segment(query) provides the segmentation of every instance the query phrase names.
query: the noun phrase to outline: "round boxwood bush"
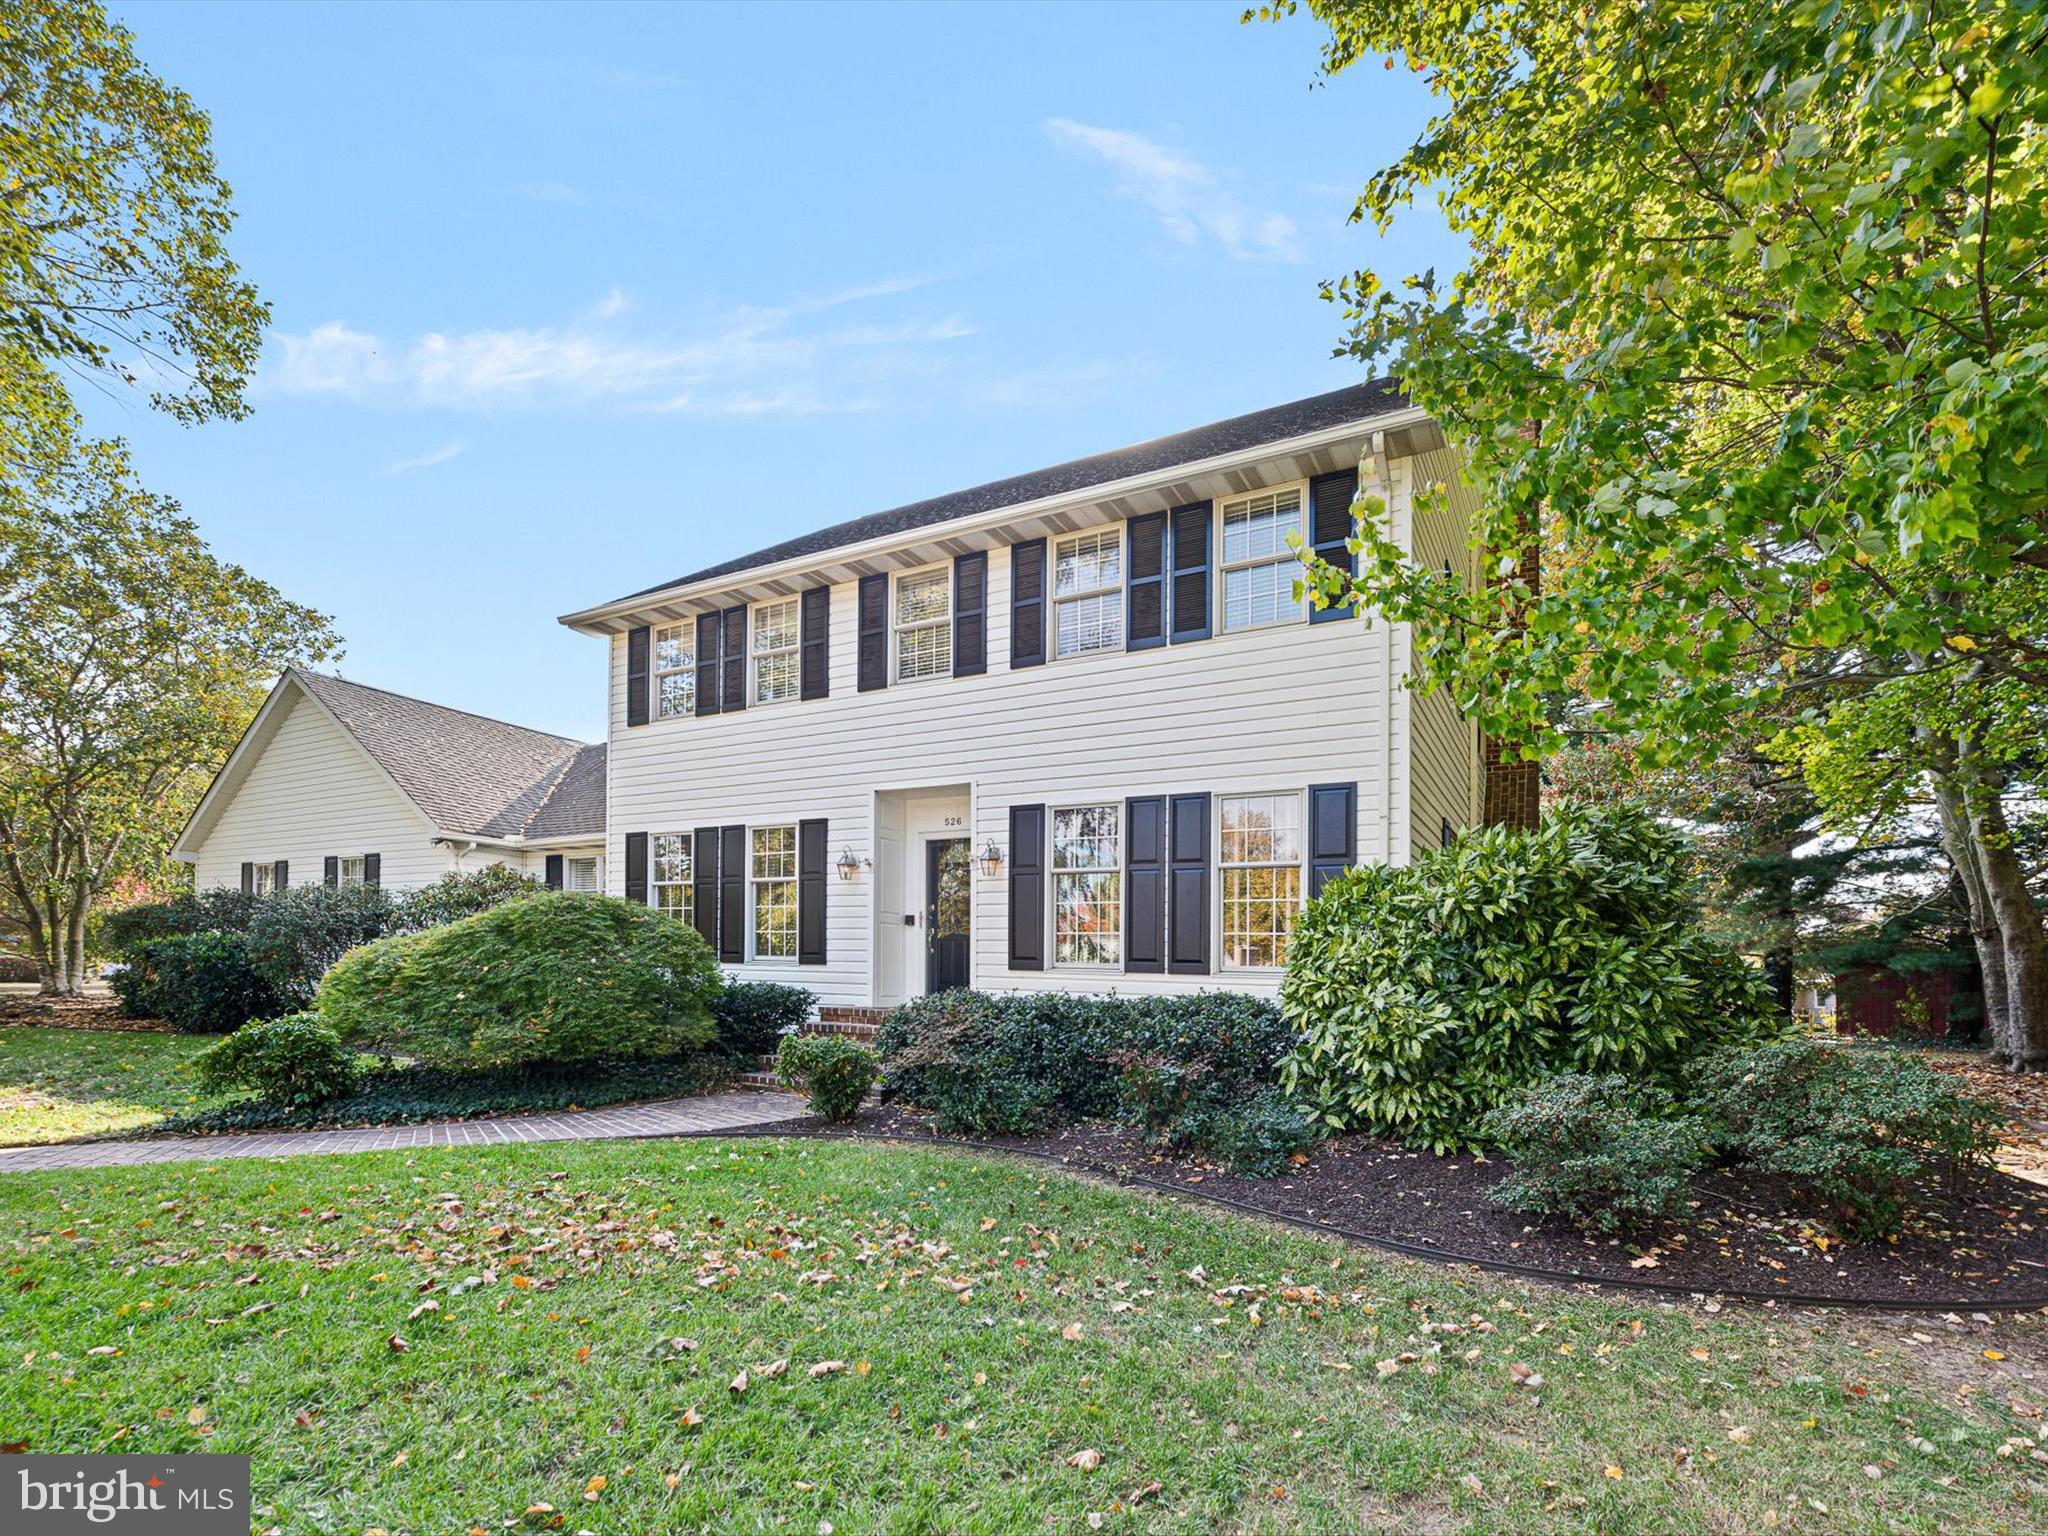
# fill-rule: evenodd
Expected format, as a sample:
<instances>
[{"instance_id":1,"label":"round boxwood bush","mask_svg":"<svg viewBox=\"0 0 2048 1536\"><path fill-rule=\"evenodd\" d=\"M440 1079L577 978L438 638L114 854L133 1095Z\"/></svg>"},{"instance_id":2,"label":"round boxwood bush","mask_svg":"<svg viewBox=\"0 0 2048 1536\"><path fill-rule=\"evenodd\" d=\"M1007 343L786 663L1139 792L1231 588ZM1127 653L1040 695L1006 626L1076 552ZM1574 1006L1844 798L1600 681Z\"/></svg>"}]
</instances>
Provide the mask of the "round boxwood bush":
<instances>
[{"instance_id":1,"label":"round boxwood bush","mask_svg":"<svg viewBox=\"0 0 2048 1536\"><path fill-rule=\"evenodd\" d=\"M1513 1171L1491 1191L1492 1200L1508 1208L1562 1216L1578 1224L1609 1232L1648 1220L1682 1214L1691 1178L1708 1159L1708 1127L1699 1117L1682 1112L1670 1094L1616 1074L1565 1073L1518 1092L1488 1114L1480 1133L1505 1154Z\"/></svg>"},{"instance_id":2,"label":"round boxwood bush","mask_svg":"<svg viewBox=\"0 0 2048 1536\"><path fill-rule=\"evenodd\" d=\"M203 932L133 944L123 970L115 972L111 980L124 1011L129 1017L158 1018L184 1033L228 1033L253 1019L278 1012L274 994L251 960L246 939L242 934Z\"/></svg>"},{"instance_id":3,"label":"round boxwood bush","mask_svg":"<svg viewBox=\"0 0 2048 1536\"><path fill-rule=\"evenodd\" d=\"M796 1029L809 1017L817 995L801 986L761 981L728 981L712 1004L718 1046L735 1057L752 1058L775 1051L785 1033Z\"/></svg>"},{"instance_id":4,"label":"round boxwood bush","mask_svg":"<svg viewBox=\"0 0 2048 1536\"><path fill-rule=\"evenodd\" d=\"M1620 1073L1635 1081L1675 1083L1700 1052L1726 1043L1759 1041L1791 1027L1775 1014L1761 975L1703 931L1694 903L1685 840L1639 807L1565 807L1533 832L1496 828L1473 832L1405 867L1366 865L1333 880L1303 914L1293 938L1280 1004L1302 1040L1283 1068L1283 1086L1333 1130L1363 1130L1442 1151L1479 1144L1481 1118L1513 1093L1561 1072Z\"/></svg>"},{"instance_id":5,"label":"round boxwood bush","mask_svg":"<svg viewBox=\"0 0 2048 1536\"><path fill-rule=\"evenodd\" d=\"M784 1036L776 1053L776 1072L785 1085L805 1095L813 1112L828 1122L841 1123L854 1120L878 1073L875 1052L845 1036L828 1034Z\"/></svg>"},{"instance_id":6,"label":"round boxwood bush","mask_svg":"<svg viewBox=\"0 0 2048 1536\"><path fill-rule=\"evenodd\" d=\"M354 1052L313 1013L297 1013L275 1019L251 1021L205 1051L196 1059L200 1080L213 1089L247 1088L271 1104L286 1107L314 1106L349 1093L356 1087L359 1076Z\"/></svg>"},{"instance_id":7,"label":"round boxwood bush","mask_svg":"<svg viewBox=\"0 0 2048 1536\"><path fill-rule=\"evenodd\" d=\"M317 993L318 1014L346 1041L433 1065L488 1069L530 1062L662 1055L703 1047L713 1035L710 1007L721 985L715 960L696 931L638 903L594 895L545 892L511 900L488 911L421 932L384 938L351 951L329 970Z\"/></svg>"}]
</instances>

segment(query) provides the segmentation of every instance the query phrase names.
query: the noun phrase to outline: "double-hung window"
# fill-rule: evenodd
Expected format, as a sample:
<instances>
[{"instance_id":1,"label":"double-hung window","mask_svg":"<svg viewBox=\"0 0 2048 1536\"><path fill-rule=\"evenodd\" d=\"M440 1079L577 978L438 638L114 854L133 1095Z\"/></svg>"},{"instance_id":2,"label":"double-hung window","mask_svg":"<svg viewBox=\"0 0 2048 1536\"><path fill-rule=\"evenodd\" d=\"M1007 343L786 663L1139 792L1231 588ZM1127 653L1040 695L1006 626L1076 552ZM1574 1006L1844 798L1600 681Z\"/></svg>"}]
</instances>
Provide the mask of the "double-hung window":
<instances>
[{"instance_id":1,"label":"double-hung window","mask_svg":"<svg viewBox=\"0 0 2048 1536\"><path fill-rule=\"evenodd\" d=\"M1055 653L1058 658L1123 648L1123 543L1121 527L1113 527L1058 540L1054 547Z\"/></svg>"},{"instance_id":2,"label":"double-hung window","mask_svg":"<svg viewBox=\"0 0 2048 1536\"><path fill-rule=\"evenodd\" d=\"M799 629L799 599L791 599L758 605L753 611L752 638L755 703L764 704L799 698L800 688L798 651Z\"/></svg>"},{"instance_id":3,"label":"double-hung window","mask_svg":"<svg viewBox=\"0 0 2048 1536\"><path fill-rule=\"evenodd\" d=\"M903 681L950 675L952 664L951 613L951 570L942 567L898 577L895 588L894 637L897 679Z\"/></svg>"},{"instance_id":4,"label":"double-hung window","mask_svg":"<svg viewBox=\"0 0 2048 1536\"><path fill-rule=\"evenodd\" d=\"M573 893L595 893L599 890L598 877L598 860L595 856L565 857L562 890Z\"/></svg>"},{"instance_id":5,"label":"double-hung window","mask_svg":"<svg viewBox=\"0 0 2048 1536\"><path fill-rule=\"evenodd\" d=\"M752 905L753 954L755 959L795 959L797 954L798 898L797 869L797 828L786 825L752 828L750 834L749 882Z\"/></svg>"},{"instance_id":6,"label":"double-hung window","mask_svg":"<svg viewBox=\"0 0 2048 1536\"><path fill-rule=\"evenodd\" d=\"M366 873L366 859L362 856L344 856L337 859L337 884L341 886L359 886L365 883Z\"/></svg>"},{"instance_id":7,"label":"double-hung window","mask_svg":"<svg viewBox=\"0 0 2048 1536\"><path fill-rule=\"evenodd\" d=\"M1121 805L1111 804L1055 809L1052 813L1052 868L1054 887L1054 962L1059 965L1116 966L1121 960L1122 894Z\"/></svg>"},{"instance_id":8,"label":"double-hung window","mask_svg":"<svg viewBox=\"0 0 2048 1536\"><path fill-rule=\"evenodd\" d=\"M1300 620L1303 615L1303 602L1294 595L1294 582L1301 573L1299 558L1287 538L1302 533L1304 489L1299 484L1223 501L1222 508L1222 626L1226 631Z\"/></svg>"},{"instance_id":9,"label":"double-hung window","mask_svg":"<svg viewBox=\"0 0 2048 1536\"><path fill-rule=\"evenodd\" d=\"M653 634L653 658L655 711L658 719L694 714L696 700L695 675L695 624L685 623L658 627Z\"/></svg>"},{"instance_id":10,"label":"double-hung window","mask_svg":"<svg viewBox=\"0 0 2048 1536\"><path fill-rule=\"evenodd\" d=\"M653 894L652 906L688 925L694 922L693 840L691 834L681 833L654 834L650 839L650 884Z\"/></svg>"},{"instance_id":11,"label":"double-hung window","mask_svg":"<svg viewBox=\"0 0 2048 1536\"><path fill-rule=\"evenodd\" d=\"M255 896L268 896L276 893L277 888L275 880L275 862L265 860L254 864L251 889Z\"/></svg>"},{"instance_id":12,"label":"double-hung window","mask_svg":"<svg viewBox=\"0 0 2048 1536\"><path fill-rule=\"evenodd\" d=\"M1302 903L1302 805L1298 793L1222 796L1220 803L1220 858L1223 962L1229 968L1275 968L1285 965L1290 937Z\"/></svg>"}]
</instances>

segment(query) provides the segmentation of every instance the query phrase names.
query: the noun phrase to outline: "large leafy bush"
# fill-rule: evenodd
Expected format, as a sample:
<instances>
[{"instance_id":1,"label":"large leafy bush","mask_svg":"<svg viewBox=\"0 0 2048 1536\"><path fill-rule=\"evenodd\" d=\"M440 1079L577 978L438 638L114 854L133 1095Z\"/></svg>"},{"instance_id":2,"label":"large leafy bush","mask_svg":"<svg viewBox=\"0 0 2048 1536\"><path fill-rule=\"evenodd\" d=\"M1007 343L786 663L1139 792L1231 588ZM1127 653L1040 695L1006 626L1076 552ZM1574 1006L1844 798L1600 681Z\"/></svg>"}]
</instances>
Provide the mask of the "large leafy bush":
<instances>
[{"instance_id":1,"label":"large leafy bush","mask_svg":"<svg viewBox=\"0 0 2048 1536\"><path fill-rule=\"evenodd\" d=\"M751 1058L775 1051L784 1033L798 1028L809 1016L817 995L803 987L773 982L727 982L712 1004L717 1046L736 1058Z\"/></svg>"},{"instance_id":2,"label":"large leafy bush","mask_svg":"<svg viewBox=\"0 0 2048 1536\"><path fill-rule=\"evenodd\" d=\"M878 1074L874 1050L842 1035L826 1034L784 1036L776 1052L776 1071L784 1085L804 1094L814 1112L827 1122L842 1123L853 1120Z\"/></svg>"},{"instance_id":3,"label":"large leafy bush","mask_svg":"<svg viewBox=\"0 0 2048 1536\"><path fill-rule=\"evenodd\" d=\"M185 1033L227 1033L256 1018L277 1013L277 1001L252 960L243 934L204 932L133 944L124 968L114 973L111 981L128 1017L158 1018Z\"/></svg>"},{"instance_id":4,"label":"large leafy bush","mask_svg":"<svg viewBox=\"0 0 2048 1536\"><path fill-rule=\"evenodd\" d=\"M546 890L544 883L502 865L491 865L475 871L452 872L434 883L403 894L394 928L398 931L419 931L484 913L510 900Z\"/></svg>"},{"instance_id":5,"label":"large leafy bush","mask_svg":"<svg viewBox=\"0 0 2048 1536\"><path fill-rule=\"evenodd\" d=\"M1692 1177L1708 1157L1707 1125L1698 1117L1682 1112L1668 1093L1615 1074L1565 1073L1520 1092L1491 1111L1481 1123L1481 1134L1505 1153L1514 1171L1491 1191L1493 1200L1512 1209L1559 1215L1602 1232L1681 1212Z\"/></svg>"},{"instance_id":6,"label":"large leafy bush","mask_svg":"<svg viewBox=\"0 0 2048 1536\"><path fill-rule=\"evenodd\" d=\"M353 1091L359 1076L355 1053L313 1014L299 1013L276 1019L251 1021L205 1051L196 1059L201 1082L212 1088L247 1088L272 1105L291 1107L318 1105Z\"/></svg>"},{"instance_id":7,"label":"large leafy bush","mask_svg":"<svg viewBox=\"0 0 2048 1536\"><path fill-rule=\"evenodd\" d=\"M100 950L118 960L128 960L135 945L153 940L205 932L246 932L262 898L231 888L218 888L181 896L166 901L138 904L106 913L98 922L97 939Z\"/></svg>"},{"instance_id":8,"label":"large leafy bush","mask_svg":"<svg viewBox=\"0 0 2048 1536\"><path fill-rule=\"evenodd\" d=\"M280 1002L297 1009L310 1006L321 977L347 950L381 937L397 925L403 899L378 886L359 884L330 887L322 885L296 886L256 903L246 933L251 962Z\"/></svg>"},{"instance_id":9,"label":"large leafy bush","mask_svg":"<svg viewBox=\"0 0 2048 1536\"><path fill-rule=\"evenodd\" d=\"M347 1041L432 1064L472 1069L611 1056L653 1056L702 1047L712 1038L711 1008L720 977L710 952L696 931L640 904L602 896L543 891L423 932L387 937L349 952L327 973L316 996L319 1015Z\"/></svg>"},{"instance_id":10,"label":"large leafy bush","mask_svg":"<svg viewBox=\"0 0 2048 1536\"><path fill-rule=\"evenodd\" d=\"M1898 1230L1912 1213L1914 1186L1937 1175L1955 1183L1971 1168L1988 1165L2003 1119L1994 1107L1965 1093L1915 1057L1887 1050L1860 1050L1793 1038L1754 1049L1733 1048L1711 1054L1699 1067L1698 1102L1714 1122L1717 1142L1752 1167L1798 1179L1830 1205L1841 1231L1856 1238L1884 1237Z\"/></svg>"},{"instance_id":11,"label":"large leafy bush","mask_svg":"<svg viewBox=\"0 0 2048 1536\"><path fill-rule=\"evenodd\" d=\"M1371 864L1341 875L1306 909L1295 932L1280 1004L1302 1039L1283 1070L1283 1085L1332 1129L1366 1131L1441 1150L1478 1144L1480 1119L1512 1093L1560 1072L1619 1073L1639 1082L1674 1082L1700 1052L1727 1042L1758 1042L1782 1030L1759 974L1704 933L1693 902L1685 841L1638 807L1566 807L1532 833L1497 828L1474 832L1402 869Z\"/></svg>"}]
</instances>

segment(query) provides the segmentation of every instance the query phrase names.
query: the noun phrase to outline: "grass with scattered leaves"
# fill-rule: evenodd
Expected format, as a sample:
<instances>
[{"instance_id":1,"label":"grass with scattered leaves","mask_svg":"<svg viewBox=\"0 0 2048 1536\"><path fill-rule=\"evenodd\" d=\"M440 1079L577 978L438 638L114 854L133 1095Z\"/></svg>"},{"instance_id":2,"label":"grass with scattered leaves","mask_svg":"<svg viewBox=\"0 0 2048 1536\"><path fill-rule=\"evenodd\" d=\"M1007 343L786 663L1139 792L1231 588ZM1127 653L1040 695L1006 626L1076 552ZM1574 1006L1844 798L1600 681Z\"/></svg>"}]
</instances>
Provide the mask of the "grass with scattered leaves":
<instances>
[{"instance_id":1,"label":"grass with scattered leaves","mask_svg":"<svg viewBox=\"0 0 2048 1536\"><path fill-rule=\"evenodd\" d=\"M237 1096L203 1091L190 1068L191 1059L214 1042L212 1038L150 1032L0 1026L0 1145L36 1144L145 1128L170 1117L220 1105Z\"/></svg>"},{"instance_id":2,"label":"grass with scattered leaves","mask_svg":"<svg viewBox=\"0 0 2048 1536\"><path fill-rule=\"evenodd\" d=\"M1597 1298L1387 1260L1202 1208L1086 1183L1022 1162L831 1142L728 1140L533 1146L81 1171L0 1178L0 1436L36 1451L242 1451L254 1456L256 1529L297 1532L718 1531L1010 1533L1029 1530L1262 1531L2038 1531L2048 1496L2048 1450L2037 1461L2048 1367L2042 1320L1947 1324Z\"/></svg>"}]
</instances>

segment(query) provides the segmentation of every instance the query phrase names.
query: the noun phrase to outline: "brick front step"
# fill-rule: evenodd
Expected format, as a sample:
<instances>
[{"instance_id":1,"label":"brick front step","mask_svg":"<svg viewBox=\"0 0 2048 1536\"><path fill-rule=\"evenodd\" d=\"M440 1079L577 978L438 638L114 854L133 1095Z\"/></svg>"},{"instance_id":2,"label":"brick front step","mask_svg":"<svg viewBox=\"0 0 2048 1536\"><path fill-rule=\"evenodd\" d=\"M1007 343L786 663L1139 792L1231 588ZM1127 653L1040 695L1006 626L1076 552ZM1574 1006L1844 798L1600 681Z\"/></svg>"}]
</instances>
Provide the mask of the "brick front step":
<instances>
[{"instance_id":1,"label":"brick front step","mask_svg":"<svg viewBox=\"0 0 2048 1536\"><path fill-rule=\"evenodd\" d=\"M881 1022L889 1010L878 1007L835 1005L820 1006L818 1023L824 1025L845 1025L849 1024L875 1026Z\"/></svg>"},{"instance_id":2,"label":"brick front step","mask_svg":"<svg viewBox=\"0 0 2048 1536\"><path fill-rule=\"evenodd\" d=\"M782 1085L772 1071L755 1070L741 1074L734 1081L734 1087L744 1091L782 1091Z\"/></svg>"}]
</instances>

